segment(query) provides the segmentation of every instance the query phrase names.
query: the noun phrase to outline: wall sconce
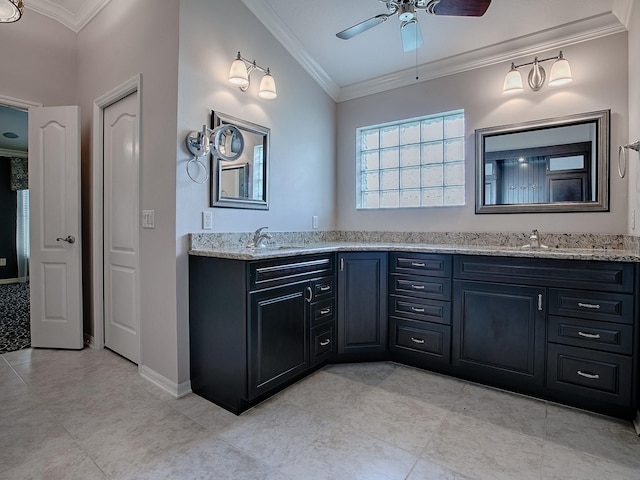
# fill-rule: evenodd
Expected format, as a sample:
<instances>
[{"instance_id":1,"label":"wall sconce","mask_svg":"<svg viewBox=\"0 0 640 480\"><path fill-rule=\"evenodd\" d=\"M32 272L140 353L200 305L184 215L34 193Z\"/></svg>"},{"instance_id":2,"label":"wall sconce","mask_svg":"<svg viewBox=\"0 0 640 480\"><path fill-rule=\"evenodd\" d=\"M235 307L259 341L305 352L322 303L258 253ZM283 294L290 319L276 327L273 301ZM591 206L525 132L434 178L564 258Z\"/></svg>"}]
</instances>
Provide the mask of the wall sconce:
<instances>
[{"instance_id":1,"label":"wall sconce","mask_svg":"<svg viewBox=\"0 0 640 480\"><path fill-rule=\"evenodd\" d=\"M528 76L528 84L533 91L539 91L542 87L546 79L546 73L544 69L540 64L548 61L555 60L551 68L548 85L553 86L557 86L567 84L573 80L569 63L563 56L563 52L561 50L558 56L547 58L540 60L536 56L532 62L525 63L518 65L512 62L511 67L504 80L503 93L507 94L520 93L523 89L523 84L521 75L518 68L530 65L534 65Z\"/></svg>"},{"instance_id":2,"label":"wall sconce","mask_svg":"<svg viewBox=\"0 0 640 480\"><path fill-rule=\"evenodd\" d=\"M256 61L251 62L241 56L239 51L237 57L232 63L229 74L229 82L239 87L244 92L250 87L250 75L254 70L258 70L264 73L259 86L259 97L264 99L271 100L277 98L277 94L275 81L268 68L265 69L256 64Z\"/></svg>"},{"instance_id":3,"label":"wall sconce","mask_svg":"<svg viewBox=\"0 0 640 480\"><path fill-rule=\"evenodd\" d=\"M212 130L203 125L202 131L191 131L185 139L187 148L193 157L187 164L186 168L188 177L196 183L202 184L208 181L209 175L206 167L200 158L207 155L213 151L215 156L224 161L235 161L242 155L244 148L244 137L237 126L230 124L224 124ZM205 174L205 178L201 181L197 180L191 173L191 165L195 163Z\"/></svg>"},{"instance_id":4,"label":"wall sconce","mask_svg":"<svg viewBox=\"0 0 640 480\"><path fill-rule=\"evenodd\" d=\"M0 0L0 23L10 23L18 21L21 17L23 13L24 7L23 0Z\"/></svg>"}]
</instances>

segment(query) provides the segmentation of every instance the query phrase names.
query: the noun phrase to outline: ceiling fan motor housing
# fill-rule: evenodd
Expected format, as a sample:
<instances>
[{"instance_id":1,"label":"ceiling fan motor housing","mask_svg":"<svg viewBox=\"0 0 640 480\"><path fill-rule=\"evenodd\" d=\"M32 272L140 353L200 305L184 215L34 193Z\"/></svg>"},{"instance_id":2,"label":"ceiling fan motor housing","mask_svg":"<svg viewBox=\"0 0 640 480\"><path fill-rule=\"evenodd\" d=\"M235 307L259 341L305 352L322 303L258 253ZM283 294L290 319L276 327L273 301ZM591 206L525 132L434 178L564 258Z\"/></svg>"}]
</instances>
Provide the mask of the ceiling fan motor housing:
<instances>
[{"instance_id":1,"label":"ceiling fan motor housing","mask_svg":"<svg viewBox=\"0 0 640 480\"><path fill-rule=\"evenodd\" d=\"M415 8L415 3L412 1L403 1L399 6L399 11L398 16L401 21L406 22L415 19L416 15Z\"/></svg>"}]
</instances>

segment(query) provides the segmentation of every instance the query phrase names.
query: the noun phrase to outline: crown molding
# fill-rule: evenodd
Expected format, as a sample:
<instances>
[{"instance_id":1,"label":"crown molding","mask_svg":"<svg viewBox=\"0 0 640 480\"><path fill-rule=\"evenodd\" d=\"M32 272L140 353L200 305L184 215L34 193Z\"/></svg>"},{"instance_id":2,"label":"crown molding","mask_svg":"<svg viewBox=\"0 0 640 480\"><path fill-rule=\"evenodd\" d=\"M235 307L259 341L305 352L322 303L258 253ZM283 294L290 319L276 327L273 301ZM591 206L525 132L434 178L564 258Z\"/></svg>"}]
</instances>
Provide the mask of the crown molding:
<instances>
[{"instance_id":1,"label":"crown molding","mask_svg":"<svg viewBox=\"0 0 640 480\"><path fill-rule=\"evenodd\" d=\"M418 66L418 83L497 64L510 62L517 58L536 55L547 50L558 49L571 45L626 31L626 28L613 13L607 13L518 38L512 40ZM370 80L342 87L337 101L342 102L393 89L415 84L416 68L413 67Z\"/></svg>"},{"instance_id":2,"label":"crown molding","mask_svg":"<svg viewBox=\"0 0 640 480\"><path fill-rule=\"evenodd\" d=\"M613 8L612 12L617 16L622 24L628 29L629 23L631 17L634 4L634 0L614 0L613 4Z\"/></svg>"},{"instance_id":3,"label":"crown molding","mask_svg":"<svg viewBox=\"0 0 640 480\"><path fill-rule=\"evenodd\" d=\"M58 21L76 33L80 32L111 0L85 0L77 12L73 13L63 7L48 0L29 0L29 2L25 2L25 7Z\"/></svg>"},{"instance_id":4,"label":"crown molding","mask_svg":"<svg viewBox=\"0 0 640 480\"><path fill-rule=\"evenodd\" d=\"M340 93L340 88L335 82L317 62L312 57L293 33L284 23L269 4L263 0L241 0L245 5L260 21L302 67L334 101L337 101Z\"/></svg>"}]
</instances>

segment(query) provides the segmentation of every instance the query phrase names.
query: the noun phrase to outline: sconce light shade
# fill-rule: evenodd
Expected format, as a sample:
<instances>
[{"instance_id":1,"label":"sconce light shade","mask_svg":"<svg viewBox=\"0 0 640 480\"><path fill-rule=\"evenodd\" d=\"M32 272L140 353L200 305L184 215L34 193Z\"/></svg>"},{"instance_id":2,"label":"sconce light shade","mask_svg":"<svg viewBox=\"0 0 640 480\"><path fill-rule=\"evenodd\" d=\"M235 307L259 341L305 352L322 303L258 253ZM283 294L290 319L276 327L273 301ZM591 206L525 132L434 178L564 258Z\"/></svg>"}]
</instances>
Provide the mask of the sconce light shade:
<instances>
[{"instance_id":1,"label":"sconce light shade","mask_svg":"<svg viewBox=\"0 0 640 480\"><path fill-rule=\"evenodd\" d=\"M267 71L261 80L259 88L259 97L264 99L271 100L277 98L277 92L274 78L267 68Z\"/></svg>"},{"instance_id":2,"label":"sconce light shade","mask_svg":"<svg viewBox=\"0 0 640 480\"><path fill-rule=\"evenodd\" d=\"M504 81L503 90L503 94L513 94L521 92L523 88L522 76L513 63L512 62L511 70L507 74Z\"/></svg>"},{"instance_id":3,"label":"sconce light shade","mask_svg":"<svg viewBox=\"0 0 640 480\"><path fill-rule=\"evenodd\" d=\"M240 87L247 87L249 84L249 76L246 65L240 57L240 52L238 52L238 58L234 60L231 66L228 79L230 83Z\"/></svg>"},{"instance_id":4,"label":"sconce light shade","mask_svg":"<svg viewBox=\"0 0 640 480\"><path fill-rule=\"evenodd\" d=\"M401 35L403 50L405 52L409 52L417 49L423 45L423 40L419 26L417 20L414 18L401 24Z\"/></svg>"},{"instance_id":5,"label":"sconce light shade","mask_svg":"<svg viewBox=\"0 0 640 480\"><path fill-rule=\"evenodd\" d=\"M559 58L552 64L549 80L549 85L553 86L557 86L566 84L571 82L572 78L571 69L569 63L563 56L562 51L560 51Z\"/></svg>"},{"instance_id":6,"label":"sconce light shade","mask_svg":"<svg viewBox=\"0 0 640 480\"><path fill-rule=\"evenodd\" d=\"M21 17L23 13L24 7L23 0L0 0L0 23L10 23L18 21Z\"/></svg>"}]
</instances>

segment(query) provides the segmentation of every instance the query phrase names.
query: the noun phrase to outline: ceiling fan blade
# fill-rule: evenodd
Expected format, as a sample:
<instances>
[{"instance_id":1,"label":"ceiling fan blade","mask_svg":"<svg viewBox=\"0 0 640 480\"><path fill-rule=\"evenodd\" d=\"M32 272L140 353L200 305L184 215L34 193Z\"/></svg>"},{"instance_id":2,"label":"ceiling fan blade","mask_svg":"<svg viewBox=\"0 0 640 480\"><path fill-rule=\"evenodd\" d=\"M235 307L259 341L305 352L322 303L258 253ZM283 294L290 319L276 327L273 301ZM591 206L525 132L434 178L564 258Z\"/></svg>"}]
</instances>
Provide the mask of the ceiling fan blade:
<instances>
[{"instance_id":1,"label":"ceiling fan blade","mask_svg":"<svg viewBox=\"0 0 640 480\"><path fill-rule=\"evenodd\" d=\"M382 23L387 20L390 15L388 14L380 14L371 18L352 26L336 34L338 38L346 40L351 38L369 29Z\"/></svg>"},{"instance_id":2,"label":"ceiling fan blade","mask_svg":"<svg viewBox=\"0 0 640 480\"><path fill-rule=\"evenodd\" d=\"M427 12L437 15L466 16L479 17L484 15L488 8L492 0L442 0Z\"/></svg>"}]
</instances>

